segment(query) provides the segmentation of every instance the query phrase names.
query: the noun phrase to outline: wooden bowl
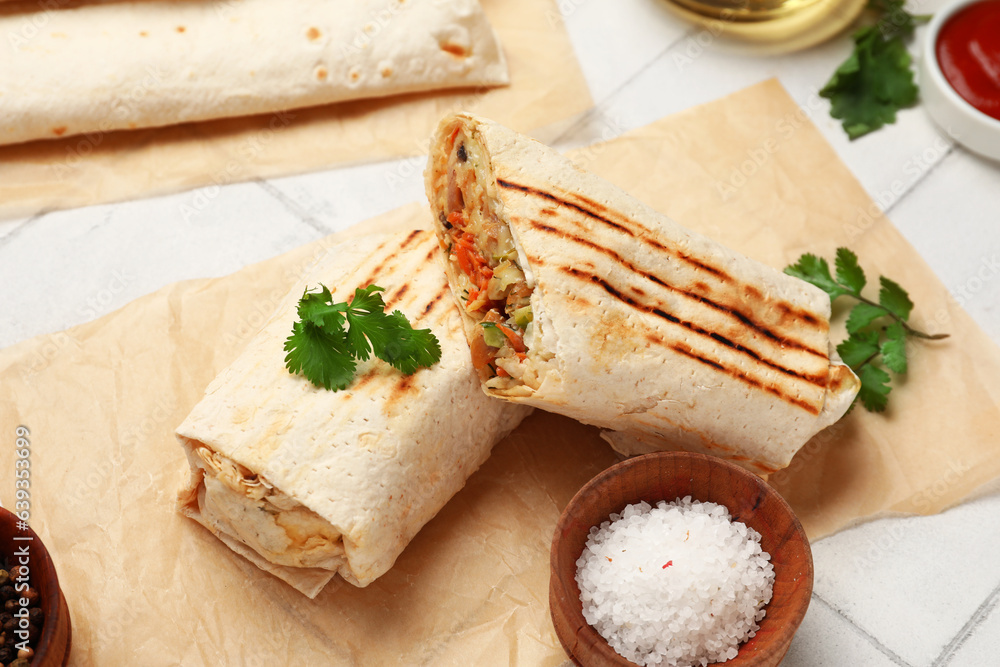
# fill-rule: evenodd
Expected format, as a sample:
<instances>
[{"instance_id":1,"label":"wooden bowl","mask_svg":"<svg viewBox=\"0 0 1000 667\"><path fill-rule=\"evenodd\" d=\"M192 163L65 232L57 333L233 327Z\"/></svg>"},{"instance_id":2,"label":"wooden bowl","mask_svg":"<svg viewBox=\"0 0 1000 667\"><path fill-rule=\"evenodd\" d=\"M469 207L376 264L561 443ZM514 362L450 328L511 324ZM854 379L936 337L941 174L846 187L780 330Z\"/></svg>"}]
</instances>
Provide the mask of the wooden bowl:
<instances>
[{"instance_id":1,"label":"wooden bowl","mask_svg":"<svg viewBox=\"0 0 1000 667\"><path fill-rule=\"evenodd\" d=\"M728 667L776 667L785 655L809 605L813 582L813 566L810 546L802 526L782 497L757 476L737 466L713 457L685 452L662 452L632 458L610 467L583 487L570 502L560 517L551 546L549 603L553 623L563 647L577 665L602 667L634 664L617 653L583 618L580 591L575 579L577 560L583 551L590 529L609 519L610 514L621 512L626 505L643 501L652 504L690 495L693 499L727 506L734 521L741 521L761 534L761 548L770 554L775 573L772 598L756 635L741 646L737 657L724 663Z\"/></svg>"},{"instance_id":2,"label":"wooden bowl","mask_svg":"<svg viewBox=\"0 0 1000 667\"><path fill-rule=\"evenodd\" d=\"M22 530L17 528L18 517L5 509L0 508L0 552L8 561L10 566L19 565L19 556L14 555L23 545L27 545L30 586L38 590L44 615L42 634L35 648L35 654L31 662L32 667L59 667L68 663L71 644L71 621L66 601L61 591L53 562L47 550L36 533L29 528Z\"/></svg>"}]
</instances>

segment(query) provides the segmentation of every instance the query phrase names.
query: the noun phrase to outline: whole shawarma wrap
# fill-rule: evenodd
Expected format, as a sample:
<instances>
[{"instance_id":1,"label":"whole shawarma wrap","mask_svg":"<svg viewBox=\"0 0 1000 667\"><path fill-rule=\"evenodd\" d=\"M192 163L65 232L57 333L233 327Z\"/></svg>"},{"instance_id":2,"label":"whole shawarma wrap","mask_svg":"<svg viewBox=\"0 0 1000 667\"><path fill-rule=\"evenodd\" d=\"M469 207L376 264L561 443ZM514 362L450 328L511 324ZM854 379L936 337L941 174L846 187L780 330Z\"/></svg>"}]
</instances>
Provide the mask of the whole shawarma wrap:
<instances>
[{"instance_id":1,"label":"whole shawarma wrap","mask_svg":"<svg viewBox=\"0 0 1000 667\"><path fill-rule=\"evenodd\" d=\"M763 475L784 468L807 439L845 414L860 386L857 377L839 360L829 341L830 299L819 289L746 257L685 228L602 179L579 169L554 150L486 119L460 113L443 119L433 140L426 175L427 193L443 248L447 251L449 283L462 312L473 361L486 394L558 413L607 429L602 435L624 455L679 447L731 459Z\"/></svg>"},{"instance_id":2,"label":"whole shawarma wrap","mask_svg":"<svg viewBox=\"0 0 1000 667\"><path fill-rule=\"evenodd\" d=\"M448 293L436 237L428 230L368 236L333 247L325 261L292 291L273 317L249 343L243 353L210 384L203 398L176 431L192 469L191 483L180 495L181 511L205 526L233 550L313 598L336 573L355 586L365 586L387 571L422 526L431 519L487 458L493 445L519 424L531 409L484 396L471 364L459 314ZM353 384L343 391L328 391L285 369L283 344L297 318L296 307L304 289L321 282L330 288L335 302L349 300L356 289L373 283L385 288L387 307L401 310L416 328L430 328L441 342L441 361L407 377L375 357L359 363Z\"/></svg>"},{"instance_id":3,"label":"whole shawarma wrap","mask_svg":"<svg viewBox=\"0 0 1000 667\"><path fill-rule=\"evenodd\" d=\"M228 0L224 2L179 2L165 0L87 3L54 9L0 1L0 33L11 43L0 68L0 145L86 133L97 143L102 132L272 112L351 100L454 87L503 85L508 82L507 66L499 42L477 0L339 0ZM271 129L285 127L289 119L279 116ZM26 32L24 26L45 26Z\"/></svg>"}]
</instances>

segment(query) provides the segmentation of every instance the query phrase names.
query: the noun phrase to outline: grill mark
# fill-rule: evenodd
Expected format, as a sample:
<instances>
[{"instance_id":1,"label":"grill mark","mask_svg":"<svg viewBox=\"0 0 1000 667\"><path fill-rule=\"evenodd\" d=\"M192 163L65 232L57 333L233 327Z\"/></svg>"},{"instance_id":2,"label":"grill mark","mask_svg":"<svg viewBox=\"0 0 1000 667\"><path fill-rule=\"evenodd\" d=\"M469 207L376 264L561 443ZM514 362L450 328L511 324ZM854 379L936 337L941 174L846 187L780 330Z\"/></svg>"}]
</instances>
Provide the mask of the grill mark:
<instances>
[{"instance_id":1,"label":"grill mark","mask_svg":"<svg viewBox=\"0 0 1000 667\"><path fill-rule=\"evenodd\" d=\"M423 230L413 230L406 238L378 263L365 280L359 284L364 287L376 282L379 275L391 261L402 255L408 245L418 236L427 233ZM385 243L379 245L373 256L384 249Z\"/></svg>"},{"instance_id":2,"label":"grill mark","mask_svg":"<svg viewBox=\"0 0 1000 667\"><path fill-rule=\"evenodd\" d=\"M710 366L733 377L741 380L752 386L763 390L776 396L783 401L790 403L814 415L820 414L818 408L800 399L787 395L778 388L768 385L748 376L737 369L726 367L712 360L705 358L686 346L678 343L668 345L674 350L697 361Z\"/></svg>"},{"instance_id":3,"label":"grill mark","mask_svg":"<svg viewBox=\"0 0 1000 667\"><path fill-rule=\"evenodd\" d=\"M620 292L602 278L587 274L570 267L561 267L562 271L574 277L600 285L610 295L638 310L656 315L672 323L677 324L697 334L706 336L752 358L756 361L784 374L815 384L818 383L810 378L773 362L763 359L753 351L722 336L709 331L693 323L683 320L660 309L641 304ZM698 360L713 366L722 371L739 378L751 384L767 390L792 403L807 405L794 398L785 395L775 388L767 386L735 369L730 369L710 360L698 357ZM825 375L819 385L825 389L826 383ZM816 411L815 407L809 406L810 411Z\"/></svg>"},{"instance_id":4,"label":"grill mark","mask_svg":"<svg viewBox=\"0 0 1000 667\"><path fill-rule=\"evenodd\" d=\"M668 247L654 238L648 236L638 237L634 231L586 207L537 189L517 184L498 178L496 183L504 188L517 190L532 195L544 198L570 208L620 231L631 237L636 238L656 249L665 253L670 254L687 263L715 276L722 282L731 283L739 282L730 275L682 251ZM810 313L792 308L781 302L779 308L813 326L818 326L823 323ZM608 211L606 207L580 195L573 195L582 201L603 211Z\"/></svg>"},{"instance_id":5,"label":"grill mark","mask_svg":"<svg viewBox=\"0 0 1000 667\"><path fill-rule=\"evenodd\" d=\"M400 244L400 249L404 249L408 247L413 240L422 233L422 230L416 229L411 231L411 232L404 241Z\"/></svg>"},{"instance_id":6,"label":"grill mark","mask_svg":"<svg viewBox=\"0 0 1000 667\"><path fill-rule=\"evenodd\" d=\"M356 378L352 384L351 389L353 391L367 384L380 374L377 367L371 369L368 373Z\"/></svg>"},{"instance_id":7,"label":"grill mark","mask_svg":"<svg viewBox=\"0 0 1000 667\"><path fill-rule=\"evenodd\" d=\"M559 205L568 207L588 216L597 219L606 224L630 236L635 236L632 230L595 213L584 207L546 192L526 186L520 185L498 178L496 182L502 187L509 189L514 189L531 195L538 196L553 201Z\"/></svg>"},{"instance_id":8,"label":"grill mark","mask_svg":"<svg viewBox=\"0 0 1000 667\"><path fill-rule=\"evenodd\" d=\"M386 300L386 309L389 310L399 302L409 289L409 283L404 283L395 293Z\"/></svg>"},{"instance_id":9,"label":"grill mark","mask_svg":"<svg viewBox=\"0 0 1000 667\"><path fill-rule=\"evenodd\" d=\"M583 245L608 256L631 271L639 274L665 289L695 300L705 305L736 318L745 326L780 344L804 351L825 360L829 358L826 353L816 350L798 341L780 336L764 326L759 324L736 309L729 308L706 297L690 292L669 284L655 275L640 269L614 251L575 234L567 233L553 227L532 221L531 226L540 230L571 238L574 242ZM809 376L814 383L818 383L822 380L817 376ZM633 291L639 294L645 294L639 288L631 287ZM821 382L825 385L825 375Z\"/></svg>"},{"instance_id":10,"label":"grill mark","mask_svg":"<svg viewBox=\"0 0 1000 667\"><path fill-rule=\"evenodd\" d=\"M425 316L429 314L438 303L442 300L449 289L449 288L446 284L428 303L425 307L423 311Z\"/></svg>"}]
</instances>

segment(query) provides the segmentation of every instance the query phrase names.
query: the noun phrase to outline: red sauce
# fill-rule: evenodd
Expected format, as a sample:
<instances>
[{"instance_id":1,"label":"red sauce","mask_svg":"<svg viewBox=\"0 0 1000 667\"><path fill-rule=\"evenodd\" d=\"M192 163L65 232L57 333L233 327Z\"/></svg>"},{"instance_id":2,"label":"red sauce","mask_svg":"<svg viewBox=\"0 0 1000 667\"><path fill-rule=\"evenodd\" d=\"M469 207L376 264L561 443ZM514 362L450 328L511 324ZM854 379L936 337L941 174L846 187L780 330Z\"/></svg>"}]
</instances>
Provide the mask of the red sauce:
<instances>
[{"instance_id":1,"label":"red sauce","mask_svg":"<svg viewBox=\"0 0 1000 667\"><path fill-rule=\"evenodd\" d=\"M960 10L944 24L939 33L936 48L936 55L945 78L958 94L973 106L989 116L1000 120L1000 0L983 0L969 5Z\"/></svg>"}]
</instances>

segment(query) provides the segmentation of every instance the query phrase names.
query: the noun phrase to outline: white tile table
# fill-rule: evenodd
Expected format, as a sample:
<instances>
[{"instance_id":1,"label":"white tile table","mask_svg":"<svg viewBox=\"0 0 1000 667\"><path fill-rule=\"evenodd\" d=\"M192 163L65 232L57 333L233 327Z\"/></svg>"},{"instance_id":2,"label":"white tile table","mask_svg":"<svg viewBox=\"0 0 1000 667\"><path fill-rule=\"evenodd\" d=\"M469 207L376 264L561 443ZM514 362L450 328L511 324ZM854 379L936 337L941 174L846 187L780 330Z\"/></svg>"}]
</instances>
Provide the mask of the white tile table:
<instances>
[{"instance_id":1,"label":"white tile table","mask_svg":"<svg viewBox=\"0 0 1000 667\"><path fill-rule=\"evenodd\" d=\"M1000 165L972 155L939 132L920 107L900 113L898 123L861 140L850 143L815 93L850 49L844 36L802 53L778 57L740 56L665 12L658 0L562 0L560 4L597 106L560 138L559 147L570 148L614 135L775 76L804 108L853 173L986 332L1000 344ZM187 192L158 198L51 213L0 224L0 347L99 317L144 294L181 279L223 275L423 196L419 158ZM836 534L815 544L816 585L812 606L784 664L788 667L984 667L1000 662L1000 495L987 495L933 517L884 519ZM919 10L932 12L942 0L926 0Z\"/></svg>"}]
</instances>

